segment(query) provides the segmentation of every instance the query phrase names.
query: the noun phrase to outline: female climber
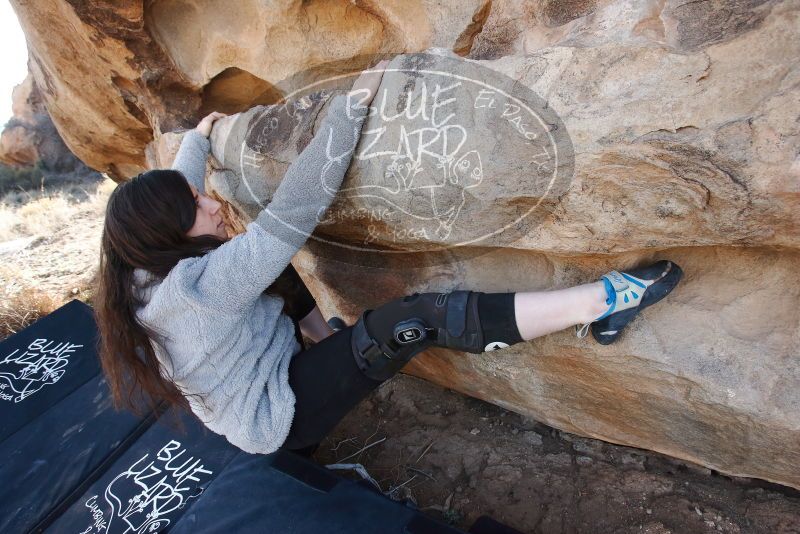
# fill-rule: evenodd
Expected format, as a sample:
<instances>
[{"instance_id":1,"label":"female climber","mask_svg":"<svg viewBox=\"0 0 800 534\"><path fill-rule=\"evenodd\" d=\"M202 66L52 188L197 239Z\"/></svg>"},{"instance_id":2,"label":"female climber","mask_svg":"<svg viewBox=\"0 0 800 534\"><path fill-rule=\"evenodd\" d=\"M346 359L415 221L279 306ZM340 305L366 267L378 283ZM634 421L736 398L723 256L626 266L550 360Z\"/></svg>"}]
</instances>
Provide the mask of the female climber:
<instances>
[{"instance_id":1,"label":"female climber","mask_svg":"<svg viewBox=\"0 0 800 534\"><path fill-rule=\"evenodd\" d=\"M490 293L467 290L410 294L363 312L355 324L333 331L324 321L313 298L290 263L333 199L321 186L319 177L326 164L326 184L340 186L387 63L382 62L360 74L351 91L333 98L319 132L288 168L271 201L241 233L229 239L220 213L221 204L205 194L204 176L211 129L221 113L211 113L185 135L171 169L147 171L117 186L109 198L102 237L99 279L95 302L102 364L117 406L133 406L137 391L191 410L206 426L246 452L269 453L282 448L309 454L347 412L418 353L433 345L473 353L486 353L580 324L579 338L591 331L598 343L611 344L640 311L664 298L683 276L677 264L664 260L639 268L609 272L595 282L553 291ZM331 168L326 154L342 154ZM302 332L316 343L305 349Z\"/></svg>"}]
</instances>

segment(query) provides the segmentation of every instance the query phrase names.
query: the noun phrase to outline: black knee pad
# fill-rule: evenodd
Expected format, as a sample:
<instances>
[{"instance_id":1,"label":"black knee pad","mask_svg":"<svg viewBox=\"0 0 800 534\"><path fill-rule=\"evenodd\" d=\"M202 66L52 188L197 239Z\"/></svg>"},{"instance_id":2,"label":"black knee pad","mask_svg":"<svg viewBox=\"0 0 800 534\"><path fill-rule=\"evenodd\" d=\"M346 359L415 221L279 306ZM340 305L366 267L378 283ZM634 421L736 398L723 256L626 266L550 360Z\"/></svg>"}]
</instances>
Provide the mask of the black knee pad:
<instances>
[{"instance_id":1,"label":"black knee pad","mask_svg":"<svg viewBox=\"0 0 800 534\"><path fill-rule=\"evenodd\" d=\"M379 380L385 380L393 375L418 353L434 345L475 353L484 352L484 342L478 310L478 292L460 290L447 293L417 293L391 301L373 310L366 310L354 326L351 341L354 356L360 368L367 376Z\"/></svg>"}]
</instances>

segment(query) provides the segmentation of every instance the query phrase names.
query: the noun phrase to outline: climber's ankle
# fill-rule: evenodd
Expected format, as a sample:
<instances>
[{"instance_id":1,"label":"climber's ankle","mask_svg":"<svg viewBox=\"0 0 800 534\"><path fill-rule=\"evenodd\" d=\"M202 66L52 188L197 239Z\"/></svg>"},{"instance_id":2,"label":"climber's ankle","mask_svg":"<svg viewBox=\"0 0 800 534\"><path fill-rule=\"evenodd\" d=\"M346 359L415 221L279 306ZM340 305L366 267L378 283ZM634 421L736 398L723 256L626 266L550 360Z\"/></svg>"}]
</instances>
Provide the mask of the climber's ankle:
<instances>
[{"instance_id":1,"label":"climber's ankle","mask_svg":"<svg viewBox=\"0 0 800 534\"><path fill-rule=\"evenodd\" d=\"M587 285L587 291L589 294L583 317L580 318L579 324L591 323L606 312L609 308L610 303L609 298L611 298L607 291L605 283L601 280Z\"/></svg>"}]
</instances>

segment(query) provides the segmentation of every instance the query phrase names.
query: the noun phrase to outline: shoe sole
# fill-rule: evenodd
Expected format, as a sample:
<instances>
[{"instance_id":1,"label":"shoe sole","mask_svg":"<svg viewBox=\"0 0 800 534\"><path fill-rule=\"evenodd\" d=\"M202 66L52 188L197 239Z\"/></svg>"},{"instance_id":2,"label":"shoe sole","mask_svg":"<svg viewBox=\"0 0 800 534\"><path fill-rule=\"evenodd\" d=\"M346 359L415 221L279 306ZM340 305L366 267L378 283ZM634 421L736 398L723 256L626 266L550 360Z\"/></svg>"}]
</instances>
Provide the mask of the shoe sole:
<instances>
[{"instance_id":1,"label":"shoe sole","mask_svg":"<svg viewBox=\"0 0 800 534\"><path fill-rule=\"evenodd\" d=\"M660 301L674 289L683 277L683 270L673 262L661 260L671 264L670 270L666 275L646 289L642 296L642 301L640 305L611 315L607 318L591 325L592 335L597 342L603 345L608 345L616 341L624 329L633 319L637 314L646 308ZM613 330L614 334L602 334Z\"/></svg>"}]
</instances>

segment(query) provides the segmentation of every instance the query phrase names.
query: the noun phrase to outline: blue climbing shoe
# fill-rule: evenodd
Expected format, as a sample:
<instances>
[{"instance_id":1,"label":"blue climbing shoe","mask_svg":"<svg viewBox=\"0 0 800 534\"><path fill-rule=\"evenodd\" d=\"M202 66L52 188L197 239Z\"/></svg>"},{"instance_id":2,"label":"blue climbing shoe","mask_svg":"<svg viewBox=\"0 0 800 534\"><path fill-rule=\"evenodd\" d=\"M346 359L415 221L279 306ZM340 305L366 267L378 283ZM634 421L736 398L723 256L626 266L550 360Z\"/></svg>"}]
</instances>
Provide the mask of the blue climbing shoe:
<instances>
[{"instance_id":1,"label":"blue climbing shoe","mask_svg":"<svg viewBox=\"0 0 800 534\"><path fill-rule=\"evenodd\" d=\"M605 313L593 321L580 327L575 327L579 338L585 337L589 328L597 342L604 345L612 343L618 338L624 328L641 310L658 302L674 289L682 277L683 273L680 267L672 261L662 260L650 265L623 272L612 271L602 276L608 297L606 301L609 307Z\"/></svg>"}]
</instances>

